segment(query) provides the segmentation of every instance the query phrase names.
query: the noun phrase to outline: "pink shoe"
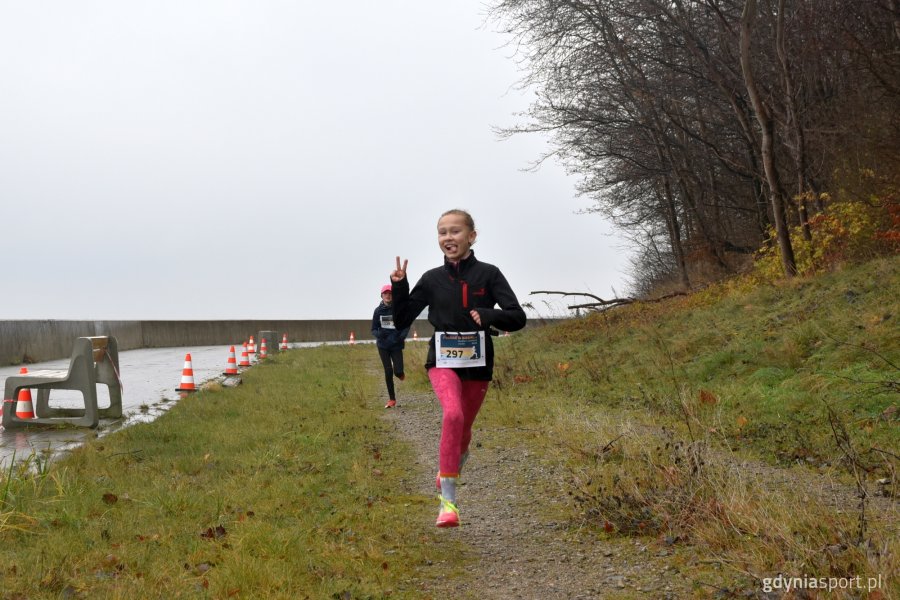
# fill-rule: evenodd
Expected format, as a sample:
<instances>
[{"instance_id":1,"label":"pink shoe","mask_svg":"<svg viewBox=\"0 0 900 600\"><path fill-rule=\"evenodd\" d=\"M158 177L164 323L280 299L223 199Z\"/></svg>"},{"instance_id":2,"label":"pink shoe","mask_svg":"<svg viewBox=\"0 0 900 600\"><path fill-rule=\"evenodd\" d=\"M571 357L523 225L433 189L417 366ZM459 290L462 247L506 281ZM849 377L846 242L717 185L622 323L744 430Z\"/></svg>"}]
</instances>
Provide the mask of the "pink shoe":
<instances>
[{"instance_id":1,"label":"pink shoe","mask_svg":"<svg viewBox=\"0 0 900 600\"><path fill-rule=\"evenodd\" d=\"M386 403L385 408L392 408L396 406L396 400L390 400Z\"/></svg>"},{"instance_id":2,"label":"pink shoe","mask_svg":"<svg viewBox=\"0 0 900 600\"><path fill-rule=\"evenodd\" d=\"M435 525L440 528L458 527L460 525L459 510L455 504L441 497L440 511Z\"/></svg>"}]
</instances>

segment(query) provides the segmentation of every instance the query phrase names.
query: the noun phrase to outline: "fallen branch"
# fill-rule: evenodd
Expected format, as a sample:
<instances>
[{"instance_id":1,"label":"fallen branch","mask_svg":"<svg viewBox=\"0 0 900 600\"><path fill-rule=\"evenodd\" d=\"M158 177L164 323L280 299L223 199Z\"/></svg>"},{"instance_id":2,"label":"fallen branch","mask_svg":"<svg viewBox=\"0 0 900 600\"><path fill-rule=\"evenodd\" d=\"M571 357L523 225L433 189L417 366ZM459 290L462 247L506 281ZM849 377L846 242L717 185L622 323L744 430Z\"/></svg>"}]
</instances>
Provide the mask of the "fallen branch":
<instances>
[{"instance_id":1,"label":"fallen branch","mask_svg":"<svg viewBox=\"0 0 900 600\"><path fill-rule=\"evenodd\" d=\"M874 446L865 451L865 453L872 452L876 452L884 454L900 460L900 455L881 449Z\"/></svg>"},{"instance_id":2,"label":"fallen branch","mask_svg":"<svg viewBox=\"0 0 900 600\"><path fill-rule=\"evenodd\" d=\"M593 298L595 302L567 306L569 310L584 309L600 311L615 307L639 302L648 303L654 303L678 296L684 296L689 293L681 291L672 293L653 299L640 299L631 297L619 298L614 298L607 300L590 293L580 292L568 292L558 291L541 290L530 292L530 295L540 294L570 296L583 296Z\"/></svg>"}]
</instances>

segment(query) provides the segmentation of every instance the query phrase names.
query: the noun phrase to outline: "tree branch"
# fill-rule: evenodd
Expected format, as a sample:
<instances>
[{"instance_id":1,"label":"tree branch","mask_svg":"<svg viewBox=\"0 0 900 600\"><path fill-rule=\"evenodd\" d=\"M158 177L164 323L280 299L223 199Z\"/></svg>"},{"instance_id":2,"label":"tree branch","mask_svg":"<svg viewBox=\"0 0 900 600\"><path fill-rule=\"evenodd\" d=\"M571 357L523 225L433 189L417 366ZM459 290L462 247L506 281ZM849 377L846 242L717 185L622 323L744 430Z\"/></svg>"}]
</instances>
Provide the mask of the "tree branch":
<instances>
[{"instance_id":1,"label":"tree branch","mask_svg":"<svg viewBox=\"0 0 900 600\"><path fill-rule=\"evenodd\" d=\"M588 303L567 306L569 310L582 309L586 309L600 311L617 306L625 305L635 303L653 303L663 301L678 296L686 296L688 292L681 291L675 292L653 299L640 299L631 297L621 298L614 298L607 300L593 294L584 292L568 292L558 291L540 290L530 292L530 295L540 294L570 296L584 296L592 298L597 301Z\"/></svg>"}]
</instances>

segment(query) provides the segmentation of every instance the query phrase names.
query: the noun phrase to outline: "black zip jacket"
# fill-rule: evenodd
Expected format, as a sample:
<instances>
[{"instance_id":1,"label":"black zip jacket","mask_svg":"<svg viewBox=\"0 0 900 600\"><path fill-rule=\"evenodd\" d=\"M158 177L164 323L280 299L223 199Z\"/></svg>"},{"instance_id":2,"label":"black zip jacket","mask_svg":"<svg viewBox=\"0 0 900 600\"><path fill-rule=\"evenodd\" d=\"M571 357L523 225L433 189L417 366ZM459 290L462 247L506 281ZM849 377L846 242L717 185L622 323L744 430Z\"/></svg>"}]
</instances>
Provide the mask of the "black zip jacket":
<instances>
[{"instance_id":1,"label":"black zip jacket","mask_svg":"<svg viewBox=\"0 0 900 600\"><path fill-rule=\"evenodd\" d=\"M394 318L395 326L399 328L409 327L426 306L429 310L428 319L436 331L459 332L483 330L490 333L492 329L504 331L518 331L526 325L526 315L504 276L496 266L478 261L471 252L469 257L460 261L458 265L445 259L444 266L428 270L410 292L408 278L392 283ZM492 379L494 357L492 337L486 334L486 367L455 368L461 379L488 381ZM432 335L425 367L430 368L436 365L435 340ZM479 328L469 313L474 308L478 311L482 324Z\"/></svg>"}]
</instances>

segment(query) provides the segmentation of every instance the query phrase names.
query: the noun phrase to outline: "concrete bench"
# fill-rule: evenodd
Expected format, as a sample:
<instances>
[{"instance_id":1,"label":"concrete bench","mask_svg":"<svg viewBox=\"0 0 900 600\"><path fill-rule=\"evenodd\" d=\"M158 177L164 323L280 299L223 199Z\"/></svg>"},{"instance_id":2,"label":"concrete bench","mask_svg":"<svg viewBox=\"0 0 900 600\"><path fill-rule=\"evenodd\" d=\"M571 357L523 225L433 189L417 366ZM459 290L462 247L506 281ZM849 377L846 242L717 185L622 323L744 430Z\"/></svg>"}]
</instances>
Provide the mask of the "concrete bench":
<instances>
[{"instance_id":1,"label":"concrete bench","mask_svg":"<svg viewBox=\"0 0 900 600\"><path fill-rule=\"evenodd\" d=\"M122 418L122 389L119 373L119 361L116 337L109 336L78 337L74 344L68 370L41 370L13 376L6 379L2 416L2 425L6 430L36 425L43 426L66 424L96 428L100 418ZM84 401L84 408L54 408L49 405L50 393L53 389L81 391ZM34 403L35 419L24 419L17 417L15 408L19 390L25 388L37 390L37 398ZM108 385L110 404L108 408L100 409L98 405L97 383Z\"/></svg>"}]
</instances>

